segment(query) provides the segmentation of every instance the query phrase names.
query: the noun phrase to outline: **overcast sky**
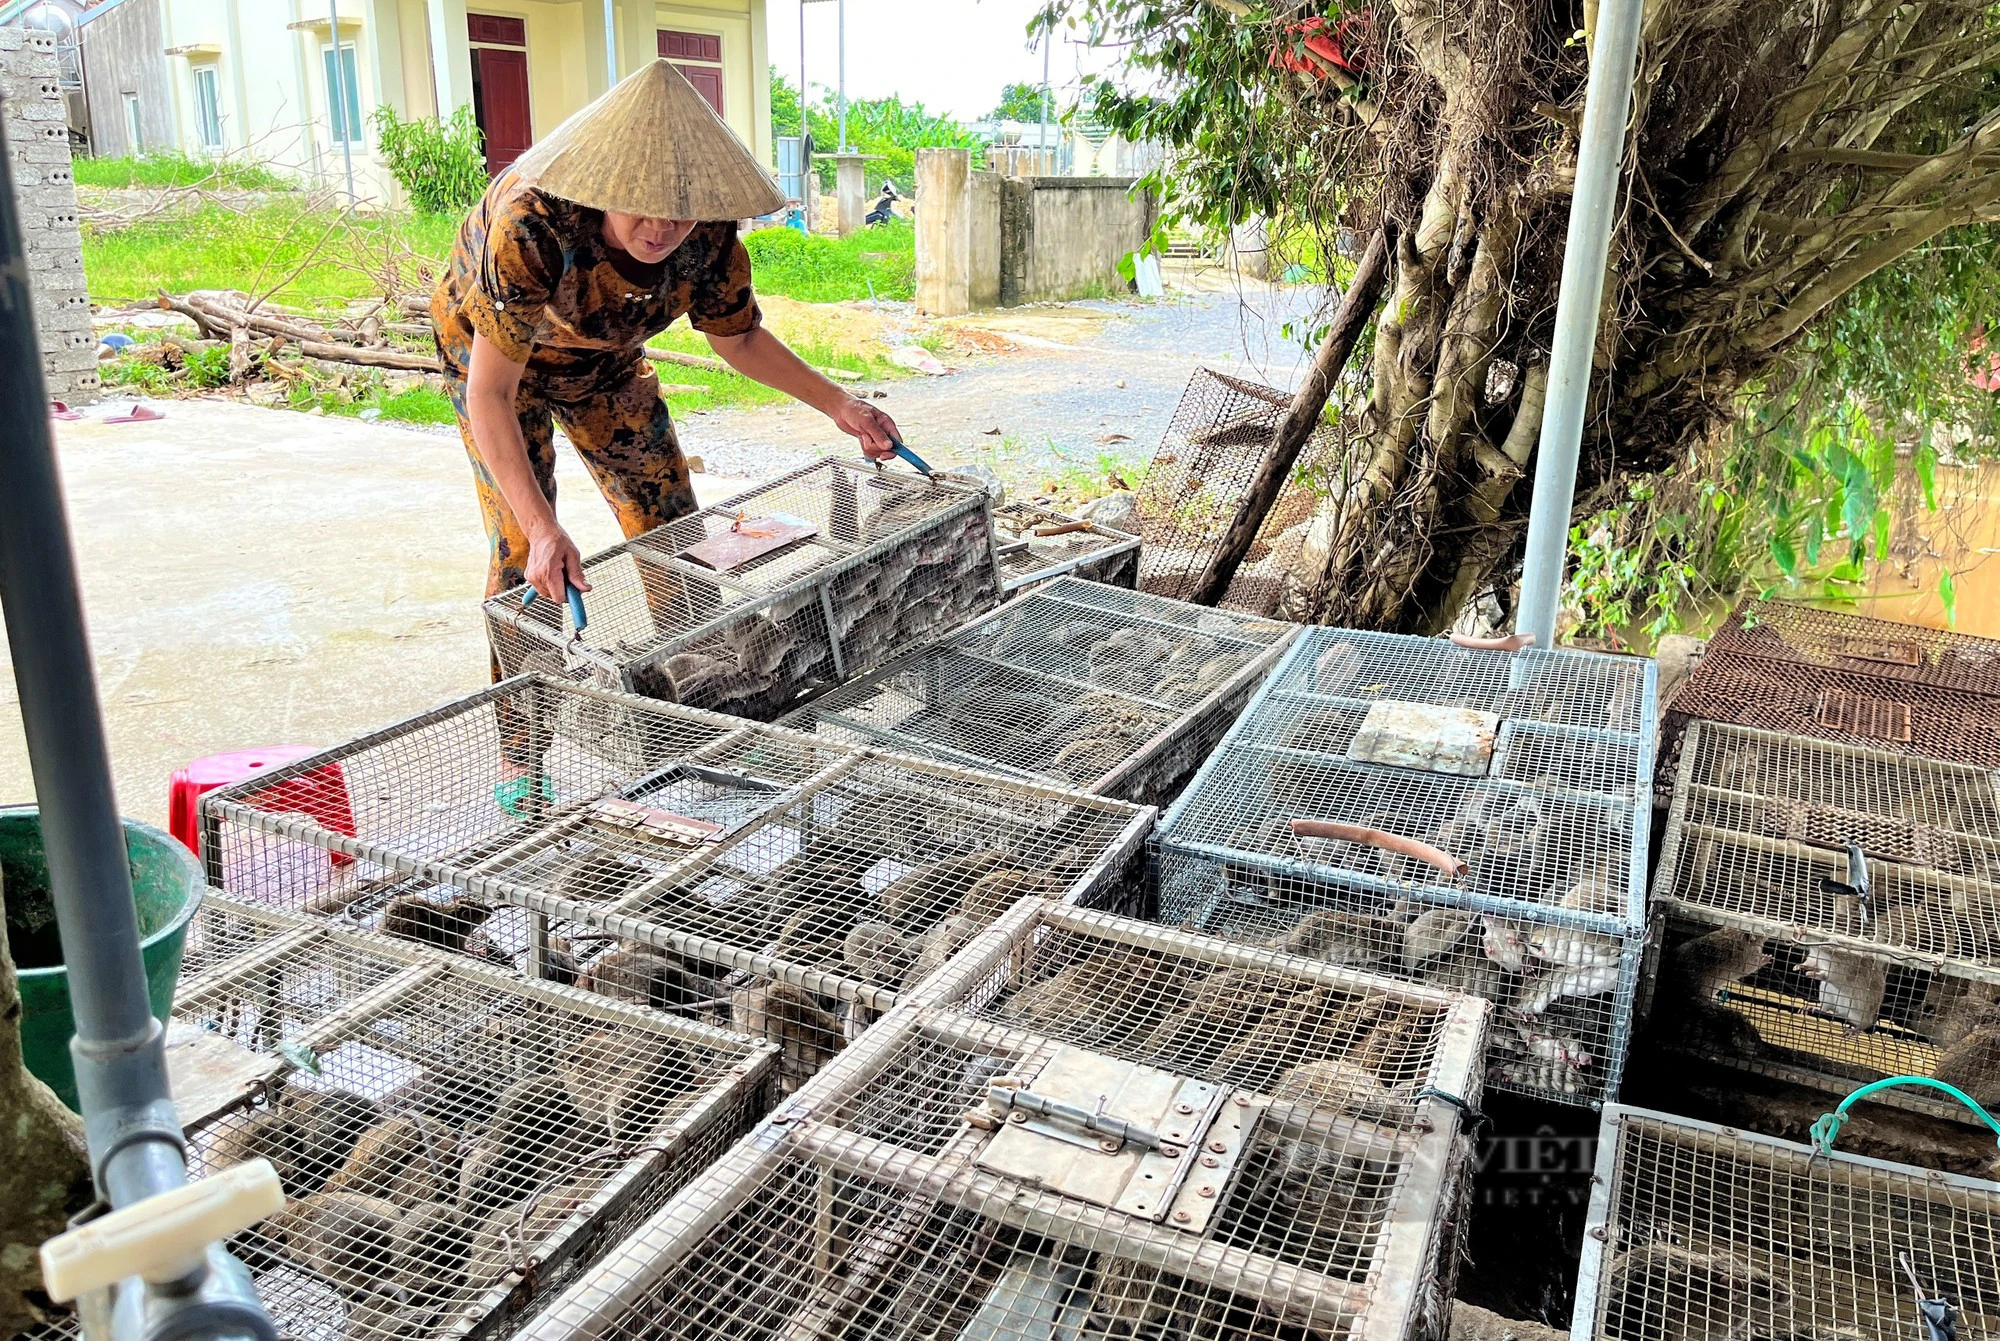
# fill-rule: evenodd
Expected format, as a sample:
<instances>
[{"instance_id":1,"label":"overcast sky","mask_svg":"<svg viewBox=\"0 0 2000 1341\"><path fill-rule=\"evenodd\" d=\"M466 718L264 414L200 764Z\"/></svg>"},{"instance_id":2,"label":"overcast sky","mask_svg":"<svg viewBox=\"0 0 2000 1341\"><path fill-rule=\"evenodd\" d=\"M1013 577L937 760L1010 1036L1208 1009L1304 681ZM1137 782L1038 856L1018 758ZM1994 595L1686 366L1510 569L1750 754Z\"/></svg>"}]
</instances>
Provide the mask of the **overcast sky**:
<instances>
[{"instance_id":1,"label":"overcast sky","mask_svg":"<svg viewBox=\"0 0 2000 1341\"><path fill-rule=\"evenodd\" d=\"M992 110L1006 82L1041 83L1044 55L1029 46L1026 28L1039 0L846 0L847 90L850 97L880 97L895 93L962 120L978 119ZM819 0L805 4L806 80L833 88L837 72L839 0ZM767 8L772 63L793 82L798 81L800 0L770 0ZM1110 65L1114 54L1060 41L1050 57L1058 109L1065 101L1064 88Z\"/></svg>"}]
</instances>

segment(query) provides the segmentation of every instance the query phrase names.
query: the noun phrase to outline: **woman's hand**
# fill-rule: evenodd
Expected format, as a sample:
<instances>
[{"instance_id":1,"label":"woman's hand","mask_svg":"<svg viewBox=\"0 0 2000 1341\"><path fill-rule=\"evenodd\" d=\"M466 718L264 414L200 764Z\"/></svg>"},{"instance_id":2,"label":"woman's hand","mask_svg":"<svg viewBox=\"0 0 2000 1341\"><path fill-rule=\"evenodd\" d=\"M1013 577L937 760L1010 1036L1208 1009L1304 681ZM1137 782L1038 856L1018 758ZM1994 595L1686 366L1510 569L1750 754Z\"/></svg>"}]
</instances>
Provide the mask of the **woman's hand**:
<instances>
[{"instance_id":1,"label":"woman's hand","mask_svg":"<svg viewBox=\"0 0 2000 1341\"><path fill-rule=\"evenodd\" d=\"M835 408L831 416L836 424L845 432L859 439L864 455L879 462L893 458L893 443L900 440L900 432L891 417L871 404L850 396Z\"/></svg>"},{"instance_id":2,"label":"woman's hand","mask_svg":"<svg viewBox=\"0 0 2000 1341\"><path fill-rule=\"evenodd\" d=\"M526 579L539 595L553 604L559 614L566 600L568 586L585 593L591 589L585 578L580 552L563 528L552 521L546 526L529 534L530 548L525 570Z\"/></svg>"}]
</instances>

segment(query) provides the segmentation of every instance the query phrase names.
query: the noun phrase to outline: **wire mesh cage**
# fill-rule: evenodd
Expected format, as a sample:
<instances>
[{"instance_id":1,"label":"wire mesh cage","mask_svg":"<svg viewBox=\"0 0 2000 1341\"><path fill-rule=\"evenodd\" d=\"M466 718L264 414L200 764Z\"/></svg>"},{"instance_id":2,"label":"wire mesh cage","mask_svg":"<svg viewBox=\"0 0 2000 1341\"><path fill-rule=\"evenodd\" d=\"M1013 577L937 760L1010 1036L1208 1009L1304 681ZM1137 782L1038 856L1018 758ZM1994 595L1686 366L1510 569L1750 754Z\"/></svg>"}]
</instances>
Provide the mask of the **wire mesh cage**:
<instances>
[{"instance_id":1,"label":"wire mesh cage","mask_svg":"<svg viewBox=\"0 0 2000 1341\"><path fill-rule=\"evenodd\" d=\"M543 983L523 982L456 957L210 894L193 929L199 971L180 985L168 1051L195 1177L260 1156L274 1163L288 1196L287 1209L231 1242L283 1336L321 1338L472 1338L510 1334L524 1315L658 1208L761 1117L774 1095L775 1050L733 1034Z\"/></svg>"},{"instance_id":2,"label":"wire mesh cage","mask_svg":"<svg viewBox=\"0 0 2000 1341\"><path fill-rule=\"evenodd\" d=\"M2000 1334L2000 1185L1836 1152L1821 1156L1806 1146L1646 1110L1613 1106L1606 1108L1571 1334L1576 1341L1714 1341L1771 1337L1830 1341ZM1956 1324L1950 1331L1926 1327L1922 1300L1944 1301Z\"/></svg>"},{"instance_id":3,"label":"wire mesh cage","mask_svg":"<svg viewBox=\"0 0 2000 1341\"><path fill-rule=\"evenodd\" d=\"M1472 1160L1455 1101L1476 1102L1484 1005L1134 922L1024 902L887 1018L525 1329L531 1338L731 1338L1157 1338L1161 1341L1445 1337L1457 1255L1452 1230ZM1092 953L1147 963L1188 989L1151 1004L1192 1000L1204 975L1263 974L1306 1000L1393 998L1409 1018L1373 1062L1401 1088L1362 1096L1330 1069L1342 1039L1239 1032L1237 1067L1144 1047L1134 1018L1121 1045L1098 1049L1068 1041L1089 1021L1063 1011L1029 1022L1000 1005L1078 971Z\"/></svg>"},{"instance_id":4,"label":"wire mesh cage","mask_svg":"<svg viewBox=\"0 0 2000 1341\"><path fill-rule=\"evenodd\" d=\"M1141 590L1178 599L1191 597L1261 463L1291 398L1285 392L1202 368L1194 372L1145 477L1138 499L1142 541L1138 583ZM1339 452L1338 433L1322 426L1304 448L1291 485L1283 490L1267 515L1240 570L1219 605L1267 615L1276 612L1283 591L1278 571L1287 568L1320 499L1300 482Z\"/></svg>"},{"instance_id":5,"label":"wire mesh cage","mask_svg":"<svg viewBox=\"0 0 2000 1341\"><path fill-rule=\"evenodd\" d=\"M1025 894L1042 892L1092 906L1138 909L1144 896L1144 838L1155 812L1113 800L849 746L563 681L528 676L291 768L300 774L338 761L355 797L355 839L333 834L306 816L262 811L257 800L293 776L279 770L204 798L211 878L245 895L503 961L511 968L764 1037L782 1046L781 1080L795 1087L917 978ZM494 802L493 786L521 763L539 768L537 803L514 814ZM329 853L357 857L340 868Z\"/></svg>"},{"instance_id":6,"label":"wire mesh cage","mask_svg":"<svg viewBox=\"0 0 2000 1341\"><path fill-rule=\"evenodd\" d=\"M1712 648L1736 653L1992 695L2000 695L2000 641L1779 601L1750 599L1740 604L1709 641Z\"/></svg>"},{"instance_id":7,"label":"wire mesh cage","mask_svg":"<svg viewBox=\"0 0 2000 1341\"><path fill-rule=\"evenodd\" d=\"M1487 1088L1594 1105L1615 1094L1630 1036L1647 926L1645 905L1655 678L1651 661L1565 651L1496 651L1404 636L1309 628L1298 637L1244 714L1162 821L1155 842L1160 920L1476 994L1501 1006L1488 1053Z\"/></svg>"},{"instance_id":8,"label":"wire mesh cage","mask_svg":"<svg viewBox=\"0 0 2000 1341\"><path fill-rule=\"evenodd\" d=\"M768 721L795 699L880 664L899 649L941 633L999 601L1000 583L985 493L976 486L881 469L865 463L823 460L586 559L588 627L572 629L563 608L546 601L522 605L525 588L502 593L485 602L489 635L504 672L585 673L601 684L668 701Z\"/></svg>"},{"instance_id":9,"label":"wire mesh cage","mask_svg":"<svg viewBox=\"0 0 2000 1341\"><path fill-rule=\"evenodd\" d=\"M1656 904L1666 917L1648 1027L1663 1046L1840 1093L1885 1075L1936 1076L1987 1102L2000 1102L2000 773L1906 755L1699 721L1689 725L1655 881ZM1954 1117L1965 1111L1900 1088L1884 1099Z\"/></svg>"},{"instance_id":10,"label":"wire mesh cage","mask_svg":"<svg viewBox=\"0 0 2000 1341\"><path fill-rule=\"evenodd\" d=\"M994 506L992 512L998 558L1005 590L1010 593L1065 575L1130 589L1137 585L1141 542L1138 537L1032 503L1017 501Z\"/></svg>"},{"instance_id":11,"label":"wire mesh cage","mask_svg":"<svg viewBox=\"0 0 2000 1341\"><path fill-rule=\"evenodd\" d=\"M944 639L823 696L783 720L835 741L888 748L1155 805L1171 801L1234 720L1296 631L1291 625L1065 577L1022 595Z\"/></svg>"}]
</instances>

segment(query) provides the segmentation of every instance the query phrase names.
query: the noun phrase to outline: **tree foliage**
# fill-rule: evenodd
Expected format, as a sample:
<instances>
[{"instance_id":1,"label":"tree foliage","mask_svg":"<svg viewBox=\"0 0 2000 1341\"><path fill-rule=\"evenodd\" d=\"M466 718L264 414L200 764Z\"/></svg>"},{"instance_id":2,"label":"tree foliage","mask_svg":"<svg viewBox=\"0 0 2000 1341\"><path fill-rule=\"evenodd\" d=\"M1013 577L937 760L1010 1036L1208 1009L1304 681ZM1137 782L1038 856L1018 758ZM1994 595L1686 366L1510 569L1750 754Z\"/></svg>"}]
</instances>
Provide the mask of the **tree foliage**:
<instances>
[{"instance_id":1,"label":"tree foliage","mask_svg":"<svg viewBox=\"0 0 2000 1341\"><path fill-rule=\"evenodd\" d=\"M983 141L952 118L926 109L920 102L904 102L898 95L877 99L849 99L847 106L847 142L853 151L878 158L867 165L870 190L891 179L905 192L914 190L914 151L926 147L982 148ZM840 143L839 111L834 93L822 85L814 85L814 99L806 105L822 190L833 190L836 169L832 157ZM774 133L798 134L800 100L798 90L774 69L771 77ZM781 119L781 109L790 121Z\"/></svg>"},{"instance_id":2,"label":"tree foliage","mask_svg":"<svg viewBox=\"0 0 2000 1341\"><path fill-rule=\"evenodd\" d=\"M1044 89L1042 85L1015 81L1004 86L998 103L989 115L988 120L999 121L1010 120L1025 123L1039 123L1043 115L1044 101ZM1053 117L1060 109L1050 100L1050 110Z\"/></svg>"}]
</instances>

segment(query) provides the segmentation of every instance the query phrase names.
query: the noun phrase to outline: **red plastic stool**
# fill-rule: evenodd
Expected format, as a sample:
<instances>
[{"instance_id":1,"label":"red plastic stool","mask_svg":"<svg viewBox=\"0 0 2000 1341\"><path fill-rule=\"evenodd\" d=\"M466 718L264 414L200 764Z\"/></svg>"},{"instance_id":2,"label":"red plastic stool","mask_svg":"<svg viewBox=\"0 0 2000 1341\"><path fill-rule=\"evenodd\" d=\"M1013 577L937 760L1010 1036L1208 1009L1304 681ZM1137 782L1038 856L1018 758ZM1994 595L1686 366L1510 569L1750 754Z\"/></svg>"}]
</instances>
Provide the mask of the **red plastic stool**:
<instances>
[{"instance_id":1,"label":"red plastic stool","mask_svg":"<svg viewBox=\"0 0 2000 1341\"><path fill-rule=\"evenodd\" d=\"M226 752L201 758L170 774L169 832L200 856L199 798L209 791L238 783L270 769L278 768L319 752L320 747L280 746L263 749ZM298 776L280 780L250 798L257 807L272 813L301 813L324 828L351 838L357 834L342 766L330 762ZM348 865L354 858L338 853L332 854L333 865Z\"/></svg>"}]
</instances>

